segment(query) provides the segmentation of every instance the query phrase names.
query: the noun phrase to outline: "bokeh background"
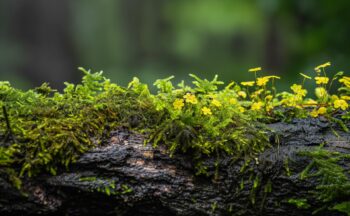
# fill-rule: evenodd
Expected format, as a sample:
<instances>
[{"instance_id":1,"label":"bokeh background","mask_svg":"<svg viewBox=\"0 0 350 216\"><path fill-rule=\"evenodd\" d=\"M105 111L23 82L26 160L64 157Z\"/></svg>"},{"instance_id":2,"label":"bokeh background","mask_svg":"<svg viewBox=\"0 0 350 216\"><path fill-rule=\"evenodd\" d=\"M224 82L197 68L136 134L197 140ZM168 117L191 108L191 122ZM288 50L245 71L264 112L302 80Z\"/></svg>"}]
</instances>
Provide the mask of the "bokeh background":
<instances>
[{"instance_id":1,"label":"bokeh background","mask_svg":"<svg viewBox=\"0 0 350 216\"><path fill-rule=\"evenodd\" d=\"M283 89L287 83L297 82L299 71L311 75L315 66L328 61L332 61L331 74L340 70L349 71L350 67L350 0L344 0L203 0L49 0L0 0L0 80L9 80L15 87L26 89L48 82L55 88L62 89L64 81L78 83L82 74L76 68L80 66L97 71L103 70L106 76L118 84L125 85L135 76L151 85L155 79L176 75L176 82L186 78L190 72L211 79L216 73L224 82L250 80L252 75L246 72L251 67L262 66L265 74L275 74L283 77L279 84Z\"/></svg>"}]
</instances>

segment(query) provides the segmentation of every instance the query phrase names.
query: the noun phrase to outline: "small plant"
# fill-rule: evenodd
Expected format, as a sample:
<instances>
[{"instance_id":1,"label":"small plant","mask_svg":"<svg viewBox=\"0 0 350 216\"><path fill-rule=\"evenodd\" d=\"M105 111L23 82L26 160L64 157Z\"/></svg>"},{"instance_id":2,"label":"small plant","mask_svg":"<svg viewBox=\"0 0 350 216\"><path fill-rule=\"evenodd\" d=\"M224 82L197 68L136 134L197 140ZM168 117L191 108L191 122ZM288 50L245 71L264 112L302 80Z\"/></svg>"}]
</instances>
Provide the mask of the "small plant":
<instances>
[{"instance_id":1,"label":"small plant","mask_svg":"<svg viewBox=\"0 0 350 216\"><path fill-rule=\"evenodd\" d=\"M332 210L336 210L347 213L350 216L350 212L348 198L350 195L350 179L347 171L349 168L348 163L350 160L350 155L337 152L331 152L324 149L322 144L321 146L312 151L300 152L300 155L305 156L311 159L311 161L307 167L300 173L300 178L303 180L309 178L318 178L319 184L312 192L315 196L317 200L321 201L323 204L323 208L317 209L314 213L322 210L327 208ZM302 203L307 203L307 199L299 199L304 202L289 202L298 206L306 206ZM339 165L340 162L344 164L345 169Z\"/></svg>"},{"instance_id":2,"label":"small plant","mask_svg":"<svg viewBox=\"0 0 350 216\"><path fill-rule=\"evenodd\" d=\"M79 179L79 181L84 182L90 182L93 187L91 190L106 194L108 196L116 196L125 194L130 193L133 191L129 186L125 184L117 185L115 181L116 180L100 178L94 176L92 177L83 177Z\"/></svg>"},{"instance_id":3,"label":"small plant","mask_svg":"<svg viewBox=\"0 0 350 216\"><path fill-rule=\"evenodd\" d=\"M290 199L289 198L288 203L295 205L298 208L302 209L306 209L310 207L310 205L308 204L306 199Z\"/></svg>"}]
</instances>

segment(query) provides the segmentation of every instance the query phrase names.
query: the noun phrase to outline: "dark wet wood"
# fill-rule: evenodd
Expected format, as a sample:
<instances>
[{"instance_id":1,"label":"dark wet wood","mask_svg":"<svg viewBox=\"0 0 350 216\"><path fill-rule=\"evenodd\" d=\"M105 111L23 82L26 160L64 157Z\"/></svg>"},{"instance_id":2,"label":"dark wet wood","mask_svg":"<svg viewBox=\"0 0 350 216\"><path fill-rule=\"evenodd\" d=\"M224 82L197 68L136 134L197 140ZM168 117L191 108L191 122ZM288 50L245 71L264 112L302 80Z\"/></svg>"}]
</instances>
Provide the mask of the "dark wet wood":
<instances>
[{"instance_id":1,"label":"dark wet wood","mask_svg":"<svg viewBox=\"0 0 350 216\"><path fill-rule=\"evenodd\" d=\"M128 216L141 215L194 215L282 215L286 216L303 215L308 215L323 204L314 199L308 191L318 185L315 179L300 180L299 174L309 162L307 158L299 156L298 151L308 151L322 143L327 142L325 148L331 151L350 153L349 147L350 135L337 129L340 137L334 135L327 120L311 119L295 121L289 124L285 123L279 123L268 125L275 131L270 138L273 147L265 151L255 160L250 163L245 172L240 172L244 160L233 163L229 158L221 158L217 178L194 175L194 167L190 157L183 155L175 155L171 158L162 147L154 148L150 145L143 145L144 136L124 129L114 130L104 145L95 148L84 154L69 170L63 170L55 176L43 175L30 179L25 179L23 188L27 195L25 196L12 187L4 178L0 176L0 215L35 215L39 214L58 215L124 215ZM306 196L310 201L311 209L299 209L292 205L288 204L287 199ZM213 177L215 172L214 159L207 159L208 171ZM342 215L335 212L322 212L322 215ZM253 188L255 178L260 184ZM285 164L288 157L288 171Z\"/></svg>"}]
</instances>

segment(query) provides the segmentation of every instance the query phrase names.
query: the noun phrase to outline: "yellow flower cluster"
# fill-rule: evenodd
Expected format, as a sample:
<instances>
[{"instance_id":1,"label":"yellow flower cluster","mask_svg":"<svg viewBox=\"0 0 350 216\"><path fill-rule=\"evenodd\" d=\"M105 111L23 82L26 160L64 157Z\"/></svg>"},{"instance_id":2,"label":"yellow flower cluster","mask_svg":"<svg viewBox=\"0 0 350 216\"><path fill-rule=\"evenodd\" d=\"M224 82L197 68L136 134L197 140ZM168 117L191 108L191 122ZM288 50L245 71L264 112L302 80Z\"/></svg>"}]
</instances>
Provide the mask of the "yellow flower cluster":
<instances>
[{"instance_id":1,"label":"yellow flower cluster","mask_svg":"<svg viewBox=\"0 0 350 216\"><path fill-rule=\"evenodd\" d=\"M207 107L204 107L201 109L203 114L206 115L212 115L211 109Z\"/></svg>"},{"instance_id":2,"label":"yellow flower cluster","mask_svg":"<svg viewBox=\"0 0 350 216\"><path fill-rule=\"evenodd\" d=\"M260 110L264 104L263 103L259 101L260 102L254 102L251 106L251 110Z\"/></svg>"},{"instance_id":3,"label":"yellow flower cluster","mask_svg":"<svg viewBox=\"0 0 350 216\"><path fill-rule=\"evenodd\" d=\"M339 108L343 110L346 110L347 109L349 105L348 104L345 100L341 99L336 99L338 100L335 100L333 104L335 106L333 107L337 109Z\"/></svg>"},{"instance_id":4,"label":"yellow flower cluster","mask_svg":"<svg viewBox=\"0 0 350 216\"><path fill-rule=\"evenodd\" d=\"M258 77L256 81L257 86L265 86L271 78L272 79L280 79L280 77L276 76L266 76L262 77ZM255 83L255 81L244 81L246 82L241 82L241 85L246 86L253 86Z\"/></svg>"},{"instance_id":5,"label":"yellow flower cluster","mask_svg":"<svg viewBox=\"0 0 350 216\"><path fill-rule=\"evenodd\" d=\"M327 84L329 82L329 78L327 77L315 77L316 83L317 84Z\"/></svg>"},{"instance_id":6,"label":"yellow flower cluster","mask_svg":"<svg viewBox=\"0 0 350 216\"><path fill-rule=\"evenodd\" d=\"M246 92L242 91L240 91L236 94L239 94L237 95L243 98L246 98L247 96Z\"/></svg>"},{"instance_id":7,"label":"yellow flower cluster","mask_svg":"<svg viewBox=\"0 0 350 216\"><path fill-rule=\"evenodd\" d=\"M344 76L340 79L339 78L339 82L344 84L346 87L350 88L350 77Z\"/></svg>"},{"instance_id":8,"label":"yellow flower cluster","mask_svg":"<svg viewBox=\"0 0 350 216\"><path fill-rule=\"evenodd\" d=\"M241 113L245 112L245 108L240 106L239 108L238 108Z\"/></svg>"},{"instance_id":9,"label":"yellow flower cluster","mask_svg":"<svg viewBox=\"0 0 350 216\"><path fill-rule=\"evenodd\" d=\"M246 86L252 86L256 83L253 81L247 81L245 82L241 82L241 85Z\"/></svg>"},{"instance_id":10,"label":"yellow flower cluster","mask_svg":"<svg viewBox=\"0 0 350 216\"><path fill-rule=\"evenodd\" d=\"M174 109L179 110L181 110L184 105L183 99L175 99L175 102L174 100L173 105Z\"/></svg>"},{"instance_id":11,"label":"yellow flower cluster","mask_svg":"<svg viewBox=\"0 0 350 216\"><path fill-rule=\"evenodd\" d=\"M230 100L229 98L229 103L233 105L238 103L237 99L235 98L231 98Z\"/></svg>"},{"instance_id":12,"label":"yellow flower cluster","mask_svg":"<svg viewBox=\"0 0 350 216\"><path fill-rule=\"evenodd\" d=\"M191 94L192 93L188 93L182 97L186 100L186 103L197 104L198 102L198 101L195 95Z\"/></svg>"},{"instance_id":13,"label":"yellow flower cluster","mask_svg":"<svg viewBox=\"0 0 350 216\"><path fill-rule=\"evenodd\" d=\"M322 69L326 67L331 66L331 63L330 62L326 62L326 63L320 65L316 67L315 66L315 71L318 73L322 72L321 71L321 67Z\"/></svg>"},{"instance_id":14,"label":"yellow flower cluster","mask_svg":"<svg viewBox=\"0 0 350 216\"><path fill-rule=\"evenodd\" d=\"M293 107L297 109L301 116L308 115L312 117L316 117L332 113L335 109L345 110L349 109L350 97L349 93L350 83L350 77L343 76L337 74L332 78L328 78L324 70L324 75L317 74L317 76L313 77L300 73L303 78L302 84L293 84L290 88L293 93L283 92L277 95L274 86L270 89L267 86L270 80L281 79L277 76L267 76L255 77L255 81L247 81L239 83L243 86L250 87L250 91L240 90L239 85L237 90L230 92L232 84L224 90L230 90L221 94L217 94L220 92L210 92L206 95L197 98L195 93L186 93L182 98L178 98L173 101L173 109L178 111L187 107L186 104L198 104L194 110L195 112L199 111L201 115L210 116L222 112L226 112L226 109L234 109L240 112L246 112L254 111L252 115L257 115L263 112L267 115L273 114L274 107L280 106ZM330 79L334 80L341 76L339 82L345 85L340 91L346 91L340 95L342 96L330 95L325 87L329 84ZM314 90L316 96L315 100L309 98L304 99L308 93L304 86L305 79L313 79L314 77L317 86ZM317 73L322 69L331 65L329 61L315 68ZM261 67L249 69L249 72L256 72L261 70ZM311 112L307 111L303 112L304 107L310 107L313 109ZM199 98L204 100L199 102ZM193 107L194 106L188 106L188 108Z\"/></svg>"},{"instance_id":15,"label":"yellow flower cluster","mask_svg":"<svg viewBox=\"0 0 350 216\"><path fill-rule=\"evenodd\" d=\"M293 84L291 87L291 90L298 96L306 96L307 92L307 90L302 88L302 86L297 84Z\"/></svg>"},{"instance_id":16,"label":"yellow flower cluster","mask_svg":"<svg viewBox=\"0 0 350 216\"><path fill-rule=\"evenodd\" d=\"M261 77L257 78L257 85L260 86L264 86L268 83L269 79L269 77Z\"/></svg>"},{"instance_id":17,"label":"yellow flower cluster","mask_svg":"<svg viewBox=\"0 0 350 216\"><path fill-rule=\"evenodd\" d=\"M222 105L218 100L214 99L213 99L211 103L215 106L217 107L221 107Z\"/></svg>"},{"instance_id":18,"label":"yellow flower cluster","mask_svg":"<svg viewBox=\"0 0 350 216\"><path fill-rule=\"evenodd\" d=\"M310 111L310 116L315 117L315 118L319 116L319 115L323 115L327 113L327 108L325 107L320 107L320 108L316 110L315 108L311 113Z\"/></svg>"}]
</instances>

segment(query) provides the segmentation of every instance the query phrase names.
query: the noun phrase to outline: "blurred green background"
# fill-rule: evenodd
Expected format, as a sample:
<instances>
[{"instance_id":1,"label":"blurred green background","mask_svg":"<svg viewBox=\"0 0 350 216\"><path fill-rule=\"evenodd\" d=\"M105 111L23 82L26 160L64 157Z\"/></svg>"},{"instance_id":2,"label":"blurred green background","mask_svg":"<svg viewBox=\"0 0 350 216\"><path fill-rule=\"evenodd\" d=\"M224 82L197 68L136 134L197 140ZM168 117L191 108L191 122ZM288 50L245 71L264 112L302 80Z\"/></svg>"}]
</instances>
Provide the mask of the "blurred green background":
<instances>
[{"instance_id":1,"label":"blurred green background","mask_svg":"<svg viewBox=\"0 0 350 216\"><path fill-rule=\"evenodd\" d=\"M201 0L65 0L0 0L0 80L9 80L14 86L25 89L39 85L47 80L54 88L62 89L64 81L79 82L81 74L76 67L81 66L97 71L103 70L106 76L118 84L126 85L135 75L145 82L151 85L155 79L175 75L177 81L187 78L188 73L194 73L202 77L211 78L217 73L224 82L248 80L252 79L252 74L247 73L248 68L260 66L264 68L263 74L275 74L283 77L279 83L282 88L293 82L297 82L299 72L313 74L313 67L327 61L333 62L329 72L334 73L340 70L350 71L350 44L348 40L350 36L350 0Z\"/></svg>"}]
</instances>

